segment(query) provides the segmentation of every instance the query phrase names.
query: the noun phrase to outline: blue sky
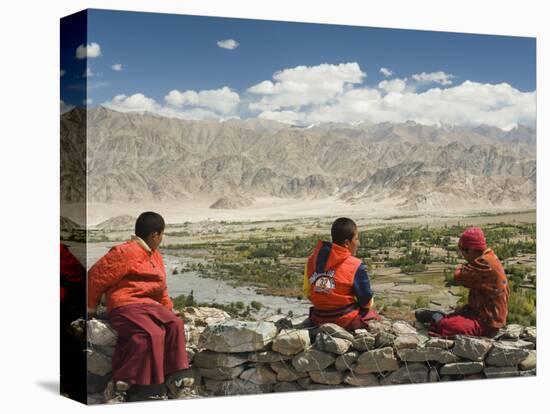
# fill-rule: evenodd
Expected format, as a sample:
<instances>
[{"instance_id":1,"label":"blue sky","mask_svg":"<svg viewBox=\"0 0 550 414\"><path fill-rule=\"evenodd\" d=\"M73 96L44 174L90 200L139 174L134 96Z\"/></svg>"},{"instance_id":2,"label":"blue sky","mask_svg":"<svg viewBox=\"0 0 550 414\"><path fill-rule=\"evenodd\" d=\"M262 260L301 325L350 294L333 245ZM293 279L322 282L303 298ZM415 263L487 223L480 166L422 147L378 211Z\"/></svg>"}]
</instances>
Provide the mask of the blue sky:
<instances>
[{"instance_id":1,"label":"blue sky","mask_svg":"<svg viewBox=\"0 0 550 414\"><path fill-rule=\"evenodd\" d=\"M486 123L504 127L517 123L533 123L535 118L536 47L535 38L482 35L315 24L114 11L90 10L88 14L87 59L75 59L77 45L66 42L61 59L62 100L69 106L82 104L70 93L83 78L82 61L89 68L87 82L89 105L103 104L117 110L144 110L188 119L248 117L258 117L299 124L329 121L356 122L367 120L376 122L412 119L424 123ZM217 45L219 41L233 42L235 47L224 48Z\"/></svg>"}]
</instances>

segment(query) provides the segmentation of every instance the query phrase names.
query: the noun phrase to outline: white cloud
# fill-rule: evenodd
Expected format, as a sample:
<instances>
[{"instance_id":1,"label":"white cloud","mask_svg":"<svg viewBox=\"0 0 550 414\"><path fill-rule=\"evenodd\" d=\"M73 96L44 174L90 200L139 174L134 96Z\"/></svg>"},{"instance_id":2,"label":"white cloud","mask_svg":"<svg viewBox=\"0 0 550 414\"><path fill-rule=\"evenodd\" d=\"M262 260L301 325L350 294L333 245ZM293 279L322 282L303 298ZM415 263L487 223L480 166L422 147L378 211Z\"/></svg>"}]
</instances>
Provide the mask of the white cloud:
<instances>
[{"instance_id":1,"label":"white cloud","mask_svg":"<svg viewBox=\"0 0 550 414\"><path fill-rule=\"evenodd\" d=\"M282 111L267 110L261 113L258 117L298 124L311 124L317 122L357 122L367 120L374 122L403 122L409 120L424 124L485 124L506 128L513 124L533 124L536 119L536 92L522 92L505 83L495 84L483 84L470 81L466 81L459 85L447 88L433 88L421 93L407 87L403 91L398 91L402 86L388 93L389 83L383 89L365 88L357 88L348 90L336 97L334 101L321 105L316 105L300 111Z\"/></svg>"},{"instance_id":2,"label":"white cloud","mask_svg":"<svg viewBox=\"0 0 550 414\"><path fill-rule=\"evenodd\" d=\"M390 69L383 67L381 67L379 71L384 77L388 77L393 75L393 71L390 70Z\"/></svg>"},{"instance_id":3,"label":"white cloud","mask_svg":"<svg viewBox=\"0 0 550 414\"><path fill-rule=\"evenodd\" d=\"M367 75L360 68L356 62L337 64L323 64L316 66L300 66L276 72L273 76L273 81L265 80L251 87L247 91L256 95L263 95L259 101L252 102L248 107L252 110L267 111L278 110L284 108L291 108L295 110L308 105L317 105L327 103L346 90L351 88L353 84L360 84Z\"/></svg>"},{"instance_id":4,"label":"white cloud","mask_svg":"<svg viewBox=\"0 0 550 414\"><path fill-rule=\"evenodd\" d=\"M226 117L215 111L208 109L196 107L184 110L173 106L164 106L160 104L153 99L148 97L141 93L136 93L130 96L124 95L118 95L114 97L109 101L103 102L102 106L122 112L150 112L162 116L190 120L215 119L221 120L229 118L237 118L233 116Z\"/></svg>"},{"instance_id":5,"label":"white cloud","mask_svg":"<svg viewBox=\"0 0 550 414\"><path fill-rule=\"evenodd\" d=\"M62 100L60 100L60 113L62 114L69 111L73 109L74 107L73 105L67 104Z\"/></svg>"},{"instance_id":6,"label":"white cloud","mask_svg":"<svg viewBox=\"0 0 550 414\"><path fill-rule=\"evenodd\" d=\"M62 69L60 71L60 77L64 76L66 73L66 71Z\"/></svg>"},{"instance_id":7,"label":"white cloud","mask_svg":"<svg viewBox=\"0 0 550 414\"><path fill-rule=\"evenodd\" d=\"M193 90L190 90L182 92L175 90L170 91L164 98L169 105L179 108L186 106L192 106L204 108L223 114L227 114L231 112L236 108L240 101L239 93L238 94L227 87L213 90L205 90L197 92Z\"/></svg>"},{"instance_id":8,"label":"white cloud","mask_svg":"<svg viewBox=\"0 0 550 414\"><path fill-rule=\"evenodd\" d=\"M218 47L225 49L232 50L237 49L235 48L239 47L239 42L233 39L224 39L226 40L221 40L217 42Z\"/></svg>"},{"instance_id":9,"label":"white cloud","mask_svg":"<svg viewBox=\"0 0 550 414\"><path fill-rule=\"evenodd\" d=\"M387 92L387 93L396 92L403 92L406 88L407 87L406 83L406 79L401 79L398 78L390 80L385 80L381 81L378 85L378 88L383 90Z\"/></svg>"},{"instance_id":10,"label":"white cloud","mask_svg":"<svg viewBox=\"0 0 550 414\"><path fill-rule=\"evenodd\" d=\"M100 45L94 42L91 43L86 45L80 45L76 50L76 54L75 56L77 59L94 58L101 56L101 50Z\"/></svg>"},{"instance_id":11,"label":"white cloud","mask_svg":"<svg viewBox=\"0 0 550 414\"><path fill-rule=\"evenodd\" d=\"M410 77L416 81L422 83L438 83L442 85L450 85L453 83L452 80L454 77L454 75L446 73L442 71L433 72L429 73L423 72L419 74L414 74Z\"/></svg>"},{"instance_id":12,"label":"white cloud","mask_svg":"<svg viewBox=\"0 0 550 414\"><path fill-rule=\"evenodd\" d=\"M90 67L87 67L86 71L84 72L82 76L85 78L93 77L94 75L94 74L91 69Z\"/></svg>"},{"instance_id":13,"label":"white cloud","mask_svg":"<svg viewBox=\"0 0 550 414\"><path fill-rule=\"evenodd\" d=\"M91 105L93 103L93 99L92 98L88 98L84 100L83 99L83 104L86 105Z\"/></svg>"},{"instance_id":14,"label":"white cloud","mask_svg":"<svg viewBox=\"0 0 550 414\"><path fill-rule=\"evenodd\" d=\"M115 71L122 71L122 64L118 63L114 64L110 67Z\"/></svg>"}]
</instances>

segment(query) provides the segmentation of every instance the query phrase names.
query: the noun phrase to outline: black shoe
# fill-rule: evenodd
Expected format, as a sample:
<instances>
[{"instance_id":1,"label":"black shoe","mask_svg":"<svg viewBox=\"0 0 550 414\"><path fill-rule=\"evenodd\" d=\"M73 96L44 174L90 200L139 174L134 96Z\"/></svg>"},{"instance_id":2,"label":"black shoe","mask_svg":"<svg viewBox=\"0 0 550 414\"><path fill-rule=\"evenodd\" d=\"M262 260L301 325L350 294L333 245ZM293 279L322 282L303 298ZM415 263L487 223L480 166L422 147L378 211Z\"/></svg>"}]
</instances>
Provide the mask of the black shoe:
<instances>
[{"instance_id":1,"label":"black shoe","mask_svg":"<svg viewBox=\"0 0 550 414\"><path fill-rule=\"evenodd\" d=\"M422 323L429 324L427 323L431 323L436 319L440 319L444 316L443 312L435 310L433 310L425 308L420 308L422 309L417 309L415 312L415 316L416 320ZM435 315L440 315L440 317L438 317L434 318Z\"/></svg>"}]
</instances>

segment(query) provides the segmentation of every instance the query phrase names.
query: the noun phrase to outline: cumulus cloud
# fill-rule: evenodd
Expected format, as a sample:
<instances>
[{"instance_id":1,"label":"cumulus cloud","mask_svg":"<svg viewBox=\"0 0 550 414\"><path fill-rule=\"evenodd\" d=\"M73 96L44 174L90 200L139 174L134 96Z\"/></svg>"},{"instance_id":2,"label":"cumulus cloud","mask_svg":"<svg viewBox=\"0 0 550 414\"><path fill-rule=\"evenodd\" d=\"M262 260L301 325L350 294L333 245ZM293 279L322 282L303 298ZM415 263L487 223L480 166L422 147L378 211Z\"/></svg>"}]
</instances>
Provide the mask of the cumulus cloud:
<instances>
[{"instance_id":1,"label":"cumulus cloud","mask_svg":"<svg viewBox=\"0 0 550 414\"><path fill-rule=\"evenodd\" d=\"M116 63L111 66L111 68L115 71L122 71L122 64L118 63Z\"/></svg>"},{"instance_id":2,"label":"cumulus cloud","mask_svg":"<svg viewBox=\"0 0 550 414\"><path fill-rule=\"evenodd\" d=\"M62 114L71 110L75 107L74 106L66 103L62 100L60 100L60 113Z\"/></svg>"},{"instance_id":3,"label":"cumulus cloud","mask_svg":"<svg viewBox=\"0 0 550 414\"><path fill-rule=\"evenodd\" d=\"M299 66L282 70L275 73L272 80L265 80L251 87L247 91L252 94L261 96L259 101L252 102L249 106L250 110L268 111L279 110L284 108L296 110L304 106L324 104L332 100L355 84L360 84L367 75L360 68L356 62L337 64L323 64L315 66Z\"/></svg>"},{"instance_id":4,"label":"cumulus cloud","mask_svg":"<svg viewBox=\"0 0 550 414\"><path fill-rule=\"evenodd\" d=\"M86 45L84 45L84 44L77 47L75 56L77 59L96 58L100 56L101 56L101 49L100 45L94 42L91 43Z\"/></svg>"},{"instance_id":5,"label":"cumulus cloud","mask_svg":"<svg viewBox=\"0 0 550 414\"><path fill-rule=\"evenodd\" d=\"M505 83L495 84L484 84L470 81L466 81L459 85L447 88L432 88L421 93L409 88L399 91L403 85L399 85L394 91L388 93L389 83L384 88L378 89L365 87L348 90L341 94L332 102L311 107L306 110L292 112L267 110L259 114L260 118L272 119L295 124L310 124L318 122L355 122L367 120L374 122L404 122L408 120L430 125L443 123L465 125L486 124L504 128L517 123L532 125L536 118L536 92L522 92Z\"/></svg>"},{"instance_id":6,"label":"cumulus cloud","mask_svg":"<svg viewBox=\"0 0 550 414\"><path fill-rule=\"evenodd\" d=\"M217 42L218 47L225 49L232 50L237 49L235 48L239 47L239 42L233 39L224 39L226 40L221 40Z\"/></svg>"},{"instance_id":7,"label":"cumulus cloud","mask_svg":"<svg viewBox=\"0 0 550 414\"><path fill-rule=\"evenodd\" d=\"M453 83L452 80L454 77L454 75L446 73L442 71L433 72L429 73L423 72L419 74L414 74L410 77L416 81L420 83L437 83L443 85L450 85Z\"/></svg>"},{"instance_id":8,"label":"cumulus cloud","mask_svg":"<svg viewBox=\"0 0 550 414\"><path fill-rule=\"evenodd\" d=\"M381 67L379 71L384 77L388 77L393 75L393 71L390 70L390 69L383 67Z\"/></svg>"},{"instance_id":9,"label":"cumulus cloud","mask_svg":"<svg viewBox=\"0 0 550 414\"><path fill-rule=\"evenodd\" d=\"M84 100L83 99L83 104L86 105L91 105L93 103L93 99L92 98L88 98Z\"/></svg>"},{"instance_id":10,"label":"cumulus cloud","mask_svg":"<svg viewBox=\"0 0 550 414\"><path fill-rule=\"evenodd\" d=\"M399 92L397 93L403 92L406 88L407 87L406 83L406 79L402 79L396 78L397 79L387 80L382 81L378 84L378 88L383 90L387 92L388 93L395 92Z\"/></svg>"},{"instance_id":11,"label":"cumulus cloud","mask_svg":"<svg viewBox=\"0 0 550 414\"><path fill-rule=\"evenodd\" d=\"M187 99L195 99L190 97L194 94L187 94L184 99L175 94L168 94L165 99L174 100L174 103L181 102L181 105L176 105L164 106L157 102L152 98L148 97L141 93L136 93L129 96L123 94L115 96L109 101L105 101L102 105L111 109L122 112L150 112L162 116L190 120L215 119L220 119L236 118L236 116L225 116L214 110L204 107L194 107L182 109L181 107L189 105ZM201 99L201 94L193 91L187 91L196 93L199 100ZM207 95L207 100L211 98Z\"/></svg>"},{"instance_id":12,"label":"cumulus cloud","mask_svg":"<svg viewBox=\"0 0 550 414\"><path fill-rule=\"evenodd\" d=\"M204 108L223 114L227 114L231 112L236 108L240 101L239 93L238 94L227 87L213 90L205 90L197 92L193 90L190 90L182 92L175 90L170 91L164 98L169 105L179 108L186 106L192 106Z\"/></svg>"}]
</instances>

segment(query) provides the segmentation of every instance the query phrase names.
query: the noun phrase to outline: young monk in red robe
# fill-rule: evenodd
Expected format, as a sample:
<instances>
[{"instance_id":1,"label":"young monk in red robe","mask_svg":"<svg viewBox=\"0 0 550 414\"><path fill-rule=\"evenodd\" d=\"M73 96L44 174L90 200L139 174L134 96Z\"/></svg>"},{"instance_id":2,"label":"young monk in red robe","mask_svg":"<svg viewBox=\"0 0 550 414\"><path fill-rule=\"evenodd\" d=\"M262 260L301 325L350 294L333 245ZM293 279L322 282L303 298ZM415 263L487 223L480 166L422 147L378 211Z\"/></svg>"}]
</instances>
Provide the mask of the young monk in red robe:
<instances>
[{"instance_id":1,"label":"young monk in red robe","mask_svg":"<svg viewBox=\"0 0 550 414\"><path fill-rule=\"evenodd\" d=\"M97 306L103 293L106 294L107 309L112 326L119 336L112 361L113 367L112 374L114 382L124 391L128 385L147 385L164 383L168 376L189 367L183 322L178 316L168 295L164 263L158 248L162 240L165 224L163 219L159 214L152 212L145 212L138 217L135 227L135 235L131 241L115 246L88 271L88 316L94 318Z\"/></svg>"},{"instance_id":2,"label":"young monk in red robe","mask_svg":"<svg viewBox=\"0 0 550 414\"><path fill-rule=\"evenodd\" d=\"M464 231L459 240L458 245L461 253L468 263L457 266L454 276L456 284L469 288L468 304L448 315L438 311L420 310L416 312L416 317L420 322L431 323L431 334L435 336L453 336L458 334L493 337L506 323L509 288L503 267L493 250L488 249L483 231L477 227L471 227Z\"/></svg>"}]
</instances>

